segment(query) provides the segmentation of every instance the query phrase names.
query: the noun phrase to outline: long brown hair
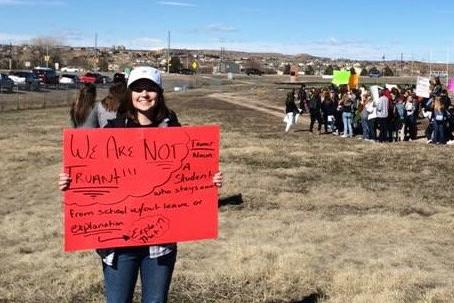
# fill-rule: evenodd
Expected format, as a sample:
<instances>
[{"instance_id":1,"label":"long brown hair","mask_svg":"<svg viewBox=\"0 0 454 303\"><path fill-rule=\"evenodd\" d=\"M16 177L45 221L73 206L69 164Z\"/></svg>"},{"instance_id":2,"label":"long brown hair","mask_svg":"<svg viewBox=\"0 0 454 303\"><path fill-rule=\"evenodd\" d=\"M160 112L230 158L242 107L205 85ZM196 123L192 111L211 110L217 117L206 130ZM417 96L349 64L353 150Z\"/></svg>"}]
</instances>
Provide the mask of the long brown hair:
<instances>
[{"instance_id":1,"label":"long brown hair","mask_svg":"<svg viewBox=\"0 0 454 303\"><path fill-rule=\"evenodd\" d=\"M154 87L153 91L157 92L157 99L156 106L152 110L150 118L153 124L157 124L161 123L164 119L168 117L171 111L170 111L165 102L163 91L159 86L153 83ZM125 100L124 104L125 110L124 114L127 119L130 119L137 123L138 123L137 113L137 109L133 106L132 99L132 91L129 87L126 92Z\"/></svg>"},{"instance_id":2,"label":"long brown hair","mask_svg":"<svg viewBox=\"0 0 454 303\"><path fill-rule=\"evenodd\" d=\"M70 110L70 117L74 127L76 127L84 123L95 103L96 99L96 86L91 83L87 83L80 89L78 97L73 103Z\"/></svg>"},{"instance_id":3,"label":"long brown hair","mask_svg":"<svg viewBox=\"0 0 454 303\"><path fill-rule=\"evenodd\" d=\"M113 84L112 84L109 89L108 95L103 99L102 99L101 103L106 110L112 112L116 112L120 106L121 103L124 102L124 99L126 95L126 84L122 82L118 82Z\"/></svg>"},{"instance_id":4,"label":"long brown hair","mask_svg":"<svg viewBox=\"0 0 454 303\"><path fill-rule=\"evenodd\" d=\"M435 97L434 106L434 111L441 112L443 112L445 110L445 106L443 101L441 97L440 96L436 96L438 97Z\"/></svg>"}]
</instances>

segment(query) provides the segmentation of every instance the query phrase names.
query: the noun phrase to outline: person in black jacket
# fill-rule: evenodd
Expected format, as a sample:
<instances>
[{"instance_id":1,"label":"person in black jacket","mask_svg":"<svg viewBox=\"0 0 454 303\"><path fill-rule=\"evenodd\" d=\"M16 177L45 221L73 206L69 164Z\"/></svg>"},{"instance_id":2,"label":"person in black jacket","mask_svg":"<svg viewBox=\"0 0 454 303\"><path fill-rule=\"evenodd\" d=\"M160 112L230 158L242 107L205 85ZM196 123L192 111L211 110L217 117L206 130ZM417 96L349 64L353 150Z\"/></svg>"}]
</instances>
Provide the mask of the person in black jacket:
<instances>
[{"instance_id":1,"label":"person in black jacket","mask_svg":"<svg viewBox=\"0 0 454 303\"><path fill-rule=\"evenodd\" d=\"M309 131L311 132L313 131L313 127L316 121L318 122L318 132L320 135L322 124L321 103L321 97L320 95L321 93L319 89L314 89L314 91L309 99L310 124L310 128Z\"/></svg>"},{"instance_id":2,"label":"person in black jacket","mask_svg":"<svg viewBox=\"0 0 454 303\"><path fill-rule=\"evenodd\" d=\"M295 89L291 89L293 90L287 94L285 105L285 113L284 120L283 120L286 124L285 132L287 133L290 129L290 127L298 122L300 111L297 106L295 102Z\"/></svg>"},{"instance_id":3,"label":"person in black jacket","mask_svg":"<svg viewBox=\"0 0 454 303\"><path fill-rule=\"evenodd\" d=\"M323 114L324 127L325 133L328 133L328 128L332 133L334 130L334 125L335 121L334 117L336 112L337 105L333 99L331 94L328 90L324 92L324 97L321 105L321 109Z\"/></svg>"},{"instance_id":4,"label":"person in black jacket","mask_svg":"<svg viewBox=\"0 0 454 303\"><path fill-rule=\"evenodd\" d=\"M299 106L302 113L306 113L306 107L307 95L306 91L305 84L301 84L301 86L298 91Z\"/></svg>"},{"instance_id":5,"label":"person in black jacket","mask_svg":"<svg viewBox=\"0 0 454 303\"><path fill-rule=\"evenodd\" d=\"M106 249L98 250L103 262L104 283L107 302L132 302L135 286L139 272L142 284L142 302L166 302L176 258L177 248L175 243L157 245ZM165 105L160 72L152 67L136 67L131 73L128 79L124 113L109 121L106 127L121 128L128 127L163 127L180 126L176 114ZM59 184L60 190L65 190L71 181L68 175L60 174ZM216 186L221 187L223 182L223 175L219 172L214 175L212 181Z\"/></svg>"}]
</instances>

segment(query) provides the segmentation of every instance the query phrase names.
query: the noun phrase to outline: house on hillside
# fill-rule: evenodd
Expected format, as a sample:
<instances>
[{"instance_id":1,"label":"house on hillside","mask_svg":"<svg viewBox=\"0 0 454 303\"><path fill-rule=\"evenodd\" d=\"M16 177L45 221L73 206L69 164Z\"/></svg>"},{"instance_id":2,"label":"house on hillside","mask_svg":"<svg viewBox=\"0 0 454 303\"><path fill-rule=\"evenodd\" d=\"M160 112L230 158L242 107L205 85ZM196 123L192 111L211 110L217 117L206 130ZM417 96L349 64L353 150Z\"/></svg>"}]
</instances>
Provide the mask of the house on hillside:
<instances>
[{"instance_id":1,"label":"house on hillside","mask_svg":"<svg viewBox=\"0 0 454 303\"><path fill-rule=\"evenodd\" d=\"M222 73L240 73L240 66L239 64L232 61L225 61L219 63L219 72Z\"/></svg>"}]
</instances>

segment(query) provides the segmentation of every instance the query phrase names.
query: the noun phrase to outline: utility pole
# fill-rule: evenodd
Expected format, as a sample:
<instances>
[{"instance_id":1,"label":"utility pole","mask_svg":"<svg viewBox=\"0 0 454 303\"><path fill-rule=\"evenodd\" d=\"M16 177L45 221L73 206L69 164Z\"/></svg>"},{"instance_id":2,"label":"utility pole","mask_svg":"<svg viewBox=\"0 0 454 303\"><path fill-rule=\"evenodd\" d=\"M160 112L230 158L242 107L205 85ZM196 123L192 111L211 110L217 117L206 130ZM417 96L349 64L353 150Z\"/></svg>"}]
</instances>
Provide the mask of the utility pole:
<instances>
[{"instance_id":1,"label":"utility pole","mask_svg":"<svg viewBox=\"0 0 454 303\"><path fill-rule=\"evenodd\" d=\"M447 82L446 86L450 85L449 84L449 48L447 48L447 52L446 67L446 84Z\"/></svg>"},{"instance_id":2,"label":"utility pole","mask_svg":"<svg viewBox=\"0 0 454 303\"><path fill-rule=\"evenodd\" d=\"M219 71L220 73L222 68L226 69L224 68L226 67L223 67L224 58L224 54L225 50L224 47L221 47L220 56Z\"/></svg>"},{"instance_id":3,"label":"utility pole","mask_svg":"<svg viewBox=\"0 0 454 303\"><path fill-rule=\"evenodd\" d=\"M189 69L189 50L187 50L186 55L186 68Z\"/></svg>"},{"instance_id":4,"label":"utility pole","mask_svg":"<svg viewBox=\"0 0 454 303\"><path fill-rule=\"evenodd\" d=\"M94 54L94 69L96 72L97 68L98 59L97 52L97 43L98 35L99 34L95 33L95 37Z\"/></svg>"},{"instance_id":5,"label":"utility pole","mask_svg":"<svg viewBox=\"0 0 454 303\"><path fill-rule=\"evenodd\" d=\"M168 31L168 39L167 56L167 73L170 73L170 31Z\"/></svg>"},{"instance_id":6,"label":"utility pole","mask_svg":"<svg viewBox=\"0 0 454 303\"><path fill-rule=\"evenodd\" d=\"M413 67L414 61L413 54L411 54L411 76L413 76Z\"/></svg>"},{"instance_id":7,"label":"utility pole","mask_svg":"<svg viewBox=\"0 0 454 303\"><path fill-rule=\"evenodd\" d=\"M46 61L45 59L46 63L46 68L48 68L49 57L48 48L49 48L47 43L46 48Z\"/></svg>"},{"instance_id":8,"label":"utility pole","mask_svg":"<svg viewBox=\"0 0 454 303\"><path fill-rule=\"evenodd\" d=\"M403 52L401 52L401 66L400 73L402 76L403 70Z\"/></svg>"},{"instance_id":9,"label":"utility pole","mask_svg":"<svg viewBox=\"0 0 454 303\"><path fill-rule=\"evenodd\" d=\"M12 68L12 61L13 53L12 42L10 42L9 57L9 70L13 69Z\"/></svg>"}]
</instances>

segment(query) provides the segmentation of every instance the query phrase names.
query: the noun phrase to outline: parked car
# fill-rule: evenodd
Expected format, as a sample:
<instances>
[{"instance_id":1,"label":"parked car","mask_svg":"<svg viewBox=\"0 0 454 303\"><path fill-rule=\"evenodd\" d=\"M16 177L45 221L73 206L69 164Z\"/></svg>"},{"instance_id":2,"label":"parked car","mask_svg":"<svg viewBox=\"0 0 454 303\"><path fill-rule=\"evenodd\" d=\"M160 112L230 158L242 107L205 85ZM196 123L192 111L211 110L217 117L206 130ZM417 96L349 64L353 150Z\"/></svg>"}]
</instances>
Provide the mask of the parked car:
<instances>
[{"instance_id":1,"label":"parked car","mask_svg":"<svg viewBox=\"0 0 454 303\"><path fill-rule=\"evenodd\" d=\"M12 92L14 85L14 81L9 78L8 75L4 74L0 74L0 91Z\"/></svg>"},{"instance_id":2,"label":"parked car","mask_svg":"<svg viewBox=\"0 0 454 303\"><path fill-rule=\"evenodd\" d=\"M260 70L255 68L246 68L245 71L246 74L249 75L258 75L260 76L264 73Z\"/></svg>"},{"instance_id":3,"label":"parked car","mask_svg":"<svg viewBox=\"0 0 454 303\"><path fill-rule=\"evenodd\" d=\"M69 73L77 73L81 70L79 68L71 67L63 67L59 70L62 72Z\"/></svg>"},{"instance_id":4,"label":"parked car","mask_svg":"<svg viewBox=\"0 0 454 303\"><path fill-rule=\"evenodd\" d=\"M183 68L178 72L181 74L188 75L192 75L194 74L194 70L187 68Z\"/></svg>"},{"instance_id":5,"label":"parked car","mask_svg":"<svg viewBox=\"0 0 454 303\"><path fill-rule=\"evenodd\" d=\"M10 72L9 77L13 80L15 85L19 87L17 88L22 88L28 90L39 90L40 86L40 81L36 75L33 72L29 71L14 71Z\"/></svg>"},{"instance_id":6,"label":"parked car","mask_svg":"<svg viewBox=\"0 0 454 303\"><path fill-rule=\"evenodd\" d=\"M377 70L371 70L369 73L369 77L376 78L378 78L382 76L381 72Z\"/></svg>"},{"instance_id":7,"label":"parked car","mask_svg":"<svg viewBox=\"0 0 454 303\"><path fill-rule=\"evenodd\" d=\"M80 80L78 76L74 74L62 74L59 81L60 85L64 85L63 86L76 88L79 87Z\"/></svg>"},{"instance_id":8,"label":"parked car","mask_svg":"<svg viewBox=\"0 0 454 303\"><path fill-rule=\"evenodd\" d=\"M46 86L51 85L55 85L59 84L59 77L54 69L50 68L42 67L38 67L33 69L33 73L37 76L42 84Z\"/></svg>"},{"instance_id":9,"label":"parked car","mask_svg":"<svg viewBox=\"0 0 454 303\"><path fill-rule=\"evenodd\" d=\"M93 72L87 72L87 73L80 77L80 82L83 83L96 83L96 84L100 83L105 84L111 82L111 80L110 78L99 73Z\"/></svg>"}]
</instances>

